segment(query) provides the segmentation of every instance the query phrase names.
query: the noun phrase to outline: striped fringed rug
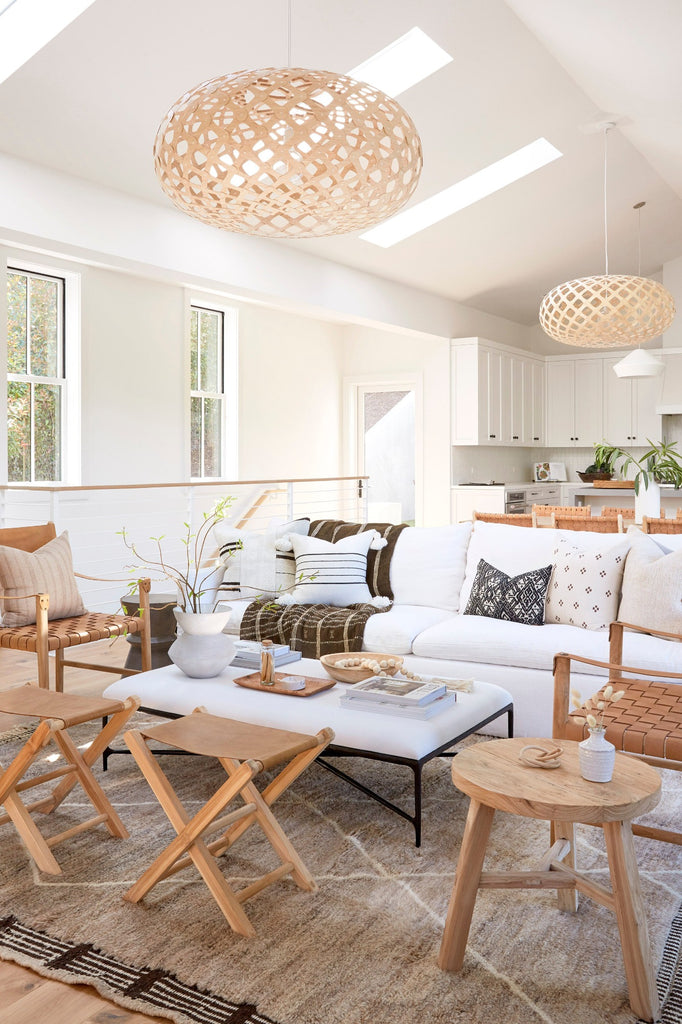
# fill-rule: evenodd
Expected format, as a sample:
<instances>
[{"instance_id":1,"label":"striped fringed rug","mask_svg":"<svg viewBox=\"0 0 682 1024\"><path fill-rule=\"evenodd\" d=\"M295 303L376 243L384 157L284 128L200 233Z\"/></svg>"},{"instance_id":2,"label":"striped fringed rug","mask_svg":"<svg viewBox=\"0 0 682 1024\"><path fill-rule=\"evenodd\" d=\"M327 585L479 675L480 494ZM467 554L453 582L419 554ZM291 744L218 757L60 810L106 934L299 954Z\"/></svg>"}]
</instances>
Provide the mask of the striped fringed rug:
<instances>
[{"instance_id":1,"label":"striped fringed rug","mask_svg":"<svg viewBox=\"0 0 682 1024\"><path fill-rule=\"evenodd\" d=\"M106 955L91 944L65 943L41 931L24 926L17 918L10 916L0 921L0 949L2 956L57 980L77 984L89 984L103 996L139 1013L168 1016L177 1021L190 1021L199 1024L274 1024L271 1018L259 1014L255 1006L232 1002L218 995L184 983L168 971L136 967Z\"/></svg>"}]
</instances>

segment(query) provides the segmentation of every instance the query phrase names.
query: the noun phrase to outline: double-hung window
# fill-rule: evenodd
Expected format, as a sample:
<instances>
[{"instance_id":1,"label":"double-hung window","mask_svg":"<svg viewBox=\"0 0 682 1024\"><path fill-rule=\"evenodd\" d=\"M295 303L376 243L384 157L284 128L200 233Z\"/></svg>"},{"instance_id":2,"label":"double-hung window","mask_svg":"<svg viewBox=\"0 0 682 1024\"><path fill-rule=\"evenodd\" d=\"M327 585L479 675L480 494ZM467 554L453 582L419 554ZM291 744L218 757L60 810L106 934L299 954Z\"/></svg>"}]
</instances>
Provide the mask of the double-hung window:
<instances>
[{"instance_id":1,"label":"double-hung window","mask_svg":"<svg viewBox=\"0 0 682 1024\"><path fill-rule=\"evenodd\" d=\"M225 340L225 315L223 311L191 305L190 355L191 447L191 477L197 478L222 476L225 414L224 358Z\"/></svg>"},{"instance_id":2,"label":"double-hung window","mask_svg":"<svg viewBox=\"0 0 682 1024\"><path fill-rule=\"evenodd\" d=\"M60 482L63 478L62 436L64 428L65 390L65 281L62 277L8 268L8 350L7 354L8 480L12 482Z\"/></svg>"}]
</instances>

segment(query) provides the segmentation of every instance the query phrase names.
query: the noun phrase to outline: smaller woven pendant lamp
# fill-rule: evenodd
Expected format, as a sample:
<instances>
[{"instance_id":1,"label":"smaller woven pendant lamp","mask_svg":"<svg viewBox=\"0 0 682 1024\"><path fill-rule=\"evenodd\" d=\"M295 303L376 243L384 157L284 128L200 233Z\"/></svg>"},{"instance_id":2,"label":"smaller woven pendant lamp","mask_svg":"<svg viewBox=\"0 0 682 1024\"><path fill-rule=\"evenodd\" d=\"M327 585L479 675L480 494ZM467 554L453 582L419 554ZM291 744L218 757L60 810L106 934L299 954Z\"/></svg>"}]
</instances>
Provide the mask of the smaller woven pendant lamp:
<instances>
[{"instance_id":1,"label":"smaller woven pendant lamp","mask_svg":"<svg viewBox=\"0 0 682 1024\"><path fill-rule=\"evenodd\" d=\"M672 295L659 283L641 276L609 274L606 191L607 151L608 131L615 126L613 122L607 122L604 127L604 223L605 245L605 274L568 281L552 289L543 299L539 314L540 323L544 331L555 340L567 344L590 348L630 347L659 336L669 327L676 315Z\"/></svg>"}]
</instances>

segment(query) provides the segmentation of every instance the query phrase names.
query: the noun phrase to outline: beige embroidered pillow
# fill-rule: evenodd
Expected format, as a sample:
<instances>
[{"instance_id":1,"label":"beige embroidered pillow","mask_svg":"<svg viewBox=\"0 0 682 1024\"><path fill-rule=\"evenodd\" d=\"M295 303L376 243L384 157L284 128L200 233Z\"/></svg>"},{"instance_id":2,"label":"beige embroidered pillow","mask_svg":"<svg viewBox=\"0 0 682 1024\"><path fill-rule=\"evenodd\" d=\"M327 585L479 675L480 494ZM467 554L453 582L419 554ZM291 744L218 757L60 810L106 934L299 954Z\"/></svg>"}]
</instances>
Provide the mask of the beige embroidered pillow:
<instances>
[{"instance_id":1,"label":"beige embroidered pillow","mask_svg":"<svg viewBox=\"0 0 682 1024\"><path fill-rule=\"evenodd\" d=\"M29 552L0 545L0 586L5 597L13 598L2 602L2 626L7 627L21 626L35 623L35 598L20 596L41 593L49 593L49 604L48 619L55 619L84 614L86 610L78 591L73 573L72 556L67 531L34 552Z\"/></svg>"},{"instance_id":2,"label":"beige embroidered pillow","mask_svg":"<svg viewBox=\"0 0 682 1024\"><path fill-rule=\"evenodd\" d=\"M643 534L632 537L632 546L626 560L621 601L618 614L619 619L633 625L674 633L682 633L682 550L666 554L652 538Z\"/></svg>"},{"instance_id":3,"label":"beige embroidered pillow","mask_svg":"<svg viewBox=\"0 0 682 1024\"><path fill-rule=\"evenodd\" d=\"M545 623L569 624L592 630L606 629L617 617L625 562L630 545L630 539L617 543L609 548L583 549L562 538L554 551L554 568L547 594Z\"/></svg>"}]
</instances>

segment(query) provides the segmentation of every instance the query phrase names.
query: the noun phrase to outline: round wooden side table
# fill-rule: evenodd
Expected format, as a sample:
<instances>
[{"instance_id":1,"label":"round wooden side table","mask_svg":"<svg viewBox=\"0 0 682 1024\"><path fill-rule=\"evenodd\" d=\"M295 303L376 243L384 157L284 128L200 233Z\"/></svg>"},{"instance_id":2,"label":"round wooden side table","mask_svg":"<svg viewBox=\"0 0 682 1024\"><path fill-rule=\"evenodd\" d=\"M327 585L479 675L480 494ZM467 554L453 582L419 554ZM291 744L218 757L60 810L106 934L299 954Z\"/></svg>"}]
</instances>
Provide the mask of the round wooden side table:
<instances>
[{"instance_id":1,"label":"round wooden side table","mask_svg":"<svg viewBox=\"0 0 682 1024\"><path fill-rule=\"evenodd\" d=\"M655 768L617 752L613 780L609 783L590 783L581 778L578 763L578 742L561 740L563 752L559 769L546 770L525 766L517 755L526 744L553 745L546 739L515 738L485 742L461 751L452 762L452 782L471 800L438 960L440 968L457 972L462 966L478 888L557 888L559 909L576 911L578 890L610 909L616 914L632 1011L640 1018L651 1022L659 1016L659 1005L630 821L655 807L660 798L661 780ZM551 822L551 846L534 871L486 873L482 869L495 809ZM603 827L612 888L608 889L579 874L575 866L575 822Z\"/></svg>"}]
</instances>

